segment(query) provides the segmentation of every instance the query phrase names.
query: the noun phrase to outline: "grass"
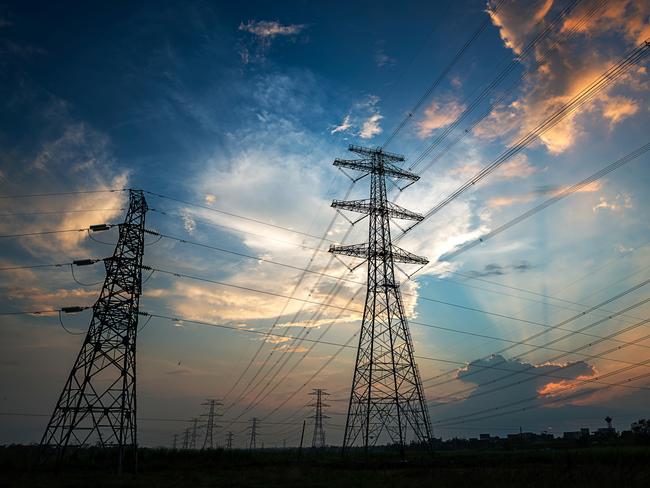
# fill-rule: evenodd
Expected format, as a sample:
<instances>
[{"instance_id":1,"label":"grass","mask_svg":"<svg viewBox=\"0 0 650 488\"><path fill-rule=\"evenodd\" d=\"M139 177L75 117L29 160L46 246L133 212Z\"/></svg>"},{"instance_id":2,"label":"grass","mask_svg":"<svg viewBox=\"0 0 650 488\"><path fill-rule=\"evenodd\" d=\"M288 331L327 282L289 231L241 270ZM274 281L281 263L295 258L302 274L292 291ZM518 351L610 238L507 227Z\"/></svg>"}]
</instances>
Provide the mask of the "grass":
<instances>
[{"instance_id":1,"label":"grass","mask_svg":"<svg viewBox=\"0 0 650 488\"><path fill-rule=\"evenodd\" d=\"M314 452L306 449L300 459L296 450L230 451L174 451L159 449L142 449L139 453L139 471L137 475L127 474L118 477L114 470L106 466L114 456L113 452L90 450L79 451L69 458L64 468L57 472L49 467L34 469L35 448L11 445L0 449L0 486L69 487L175 487L180 486L203 487L324 487L333 488L356 487L408 487L433 486L437 488L452 487L581 487L650 487L650 447L599 447L559 450L479 451L475 450L438 452L432 455L412 453L406 462L399 461L392 452L374 452L367 458L358 455L342 458L337 450Z\"/></svg>"}]
</instances>

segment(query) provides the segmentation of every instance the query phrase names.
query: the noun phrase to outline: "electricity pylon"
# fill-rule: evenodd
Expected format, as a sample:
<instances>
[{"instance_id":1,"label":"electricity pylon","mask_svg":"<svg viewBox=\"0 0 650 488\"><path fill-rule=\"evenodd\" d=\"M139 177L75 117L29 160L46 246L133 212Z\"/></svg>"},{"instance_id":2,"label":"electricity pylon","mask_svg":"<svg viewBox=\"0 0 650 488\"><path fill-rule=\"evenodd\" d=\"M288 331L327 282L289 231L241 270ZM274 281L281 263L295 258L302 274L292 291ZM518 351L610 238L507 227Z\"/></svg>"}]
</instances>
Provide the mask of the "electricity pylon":
<instances>
[{"instance_id":1,"label":"electricity pylon","mask_svg":"<svg viewBox=\"0 0 650 488\"><path fill-rule=\"evenodd\" d=\"M369 218L369 238L367 243L352 245L333 245L329 248L332 253L362 258L367 261L367 291L343 442L343 451L360 443L366 449L384 441L398 444L402 455L407 436L407 428L411 427L415 439L428 444L430 440L430 423L419 371L414 360L413 345L405 315L399 285L395 278L395 263L427 264L428 260L397 247L391 240L391 219L423 220L422 216L399 206L387 200L386 178L417 181L420 177L397 166L405 157L384 151L351 145L348 149L361 157L353 160L336 159L333 166L359 171L370 176L370 198L365 200L335 201L331 204L337 211L345 210L366 214Z\"/></svg>"},{"instance_id":2,"label":"electricity pylon","mask_svg":"<svg viewBox=\"0 0 650 488\"><path fill-rule=\"evenodd\" d=\"M190 437L190 429L189 427L185 429L183 435L183 450L185 450L189 449Z\"/></svg>"},{"instance_id":3,"label":"electricity pylon","mask_svg":"<svg viewBox=\"0 0 650 488\"><path fill-rule=\"evenodd\" d=\"M214 422L214 416L221 416L215 412L215 407L223 404L216 400L212 399L208 399L202 405L209 407L208 413L202 415L207 417L206 432L202 448L203 449L209 448L210 449L214 449L214 445L213 434L215 428L217 427Z\"/></svg>"},{"instance_id":4,"label":"electricity pylon","mask_svg":"<svg viewBox=\"0 0 650 488\"><path fill-rule=\"evenodd\" d=\"M234 435L232 431L228 431L227 435L226 444L226 448L228 449L232 449L232 444Z\"/></svg>"},{"instance_id":5,"label":"electricity pylon","mask_svg":"<svg viewBox=\"0 0 650 488\"><path fill-rule=\"evenodd\" d=\"M137 450L136 385L136 343L142 280L141 269L144 247L145 214L148 209L142 190L129 190L129 206L125 220L119 227L119 237L112 257L105 259L106 275L100 295L93 307L93 316L82 346L54 410L41 441L42 448L53 447L57 452L57 462L61 461L67 447L95 444L103 447L116 446L118 451L118 470L121 472L127 450L132 452L134 470L136 466Z\"/></svg>"},{"instance_id":6,"label":"electricity pylon","mask_svg":"<svg viewBox=\"0 0 650 488\"><path fill-rule=\"evenodd\" d=\"M309 418L314 418L314 428L312 440L312 448L321 448L325 447L325 432L323 426L323 418L330 418L323 414L323 407L328 407L328 404L323 403L322 397L330 394L323 389L315 389L309 394L317 397L315 403L309 404L308 406L315 407L315 414Z\"/></svg>"},{"instance_id":7,"label":"electricity pylon","mask_svg":"<svg viewBox=\"0 0 650 488\"><path fill-rule=\"evenodd\" d=\"M253 450L256 449L257 437L257 432L258 420L255 416L254 418L252 418L251 432L249 444L249 449Z\"/></svg>"},{"instance_id":8,"label":"electricity pylon","mask_svg":"<svg viewBox=\"0 0 650 488\"><path fill-rule=\"evenodd\" d=\"M173 435L172 450L176 451L177 450L177 446L178 434L175 434Z\"/></svg>"},{"instance_id":9,"label":"electricity pylon","mask_svg":"<svg viewBox=\"0 0 650 488\"><path fill-rule=\"evenodd\" d=\"M189 447L191 449L196 449L197 445L197 432L198 418L193 418L192 421L192 430Z\"/></svg>"}]
</instances>

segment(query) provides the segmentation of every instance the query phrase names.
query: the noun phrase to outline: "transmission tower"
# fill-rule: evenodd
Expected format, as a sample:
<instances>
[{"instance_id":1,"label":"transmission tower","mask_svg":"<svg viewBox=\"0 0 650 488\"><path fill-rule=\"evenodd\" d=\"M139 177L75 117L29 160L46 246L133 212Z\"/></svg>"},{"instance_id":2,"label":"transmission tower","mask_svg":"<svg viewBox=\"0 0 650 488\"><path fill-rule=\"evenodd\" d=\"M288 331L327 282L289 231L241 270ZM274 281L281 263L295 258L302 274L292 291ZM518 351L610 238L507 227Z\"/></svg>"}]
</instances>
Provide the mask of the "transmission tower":
<instances>
[{"instance_id":1,"label":"transmission tower","mask_svg":"<svg viewBox=\"0 0 650 488\"><path fill-rule=\"evenodd\" d=\"M256 449L257 434L258 418L254 417L252 419L251 432L249 444L249 449L253 450Z\"/></svg>"},{"instance_id":2,"label":"transmission tower","mask_svg":"<svg viewBox=\"0 0 650 488\"><path fill-rule=\"evenodd\" d=\"M136 412L136 343L140 294L142 281L141 268L144 249L144 236L145 214L148 209L142 190L129 190L129 206L125 220L119 227L119 237L112 257L105 260L106 276L98 299L93 307L93 316L82 346L54 410L41 441L42 448L54 448L57 453L57 463L61 460L68 446L82 446L94 444L104 447L116 446L118 450L118 470L121 471L127 450L132 452L133 468L136 468L137 435Z\"/></svg>"},{"instance_id":3,"label":"transmission tower","mask_svg":"<svg viewBox=\"0 0 650 488\"><path fill-rule=\"evenodd\" d=\"M186 428L183 434L183 450L187 450L189 448L190 438L190 427Z\"/></svg>"},{"instance_id":4,"label":"transmission tower","mask_svg":"<svg viewBox=\"0 0 650 488\"><path fill-rule=\"evenodd\" d=\"M226 448L228 449L232 449L232 445L233 439L234 436L232 431L228 431L227 435L226 444Z\"/></svg>"},{"instance_id":5,"label":"transmission tower","mask_svg":"<svg viewBox=\"0 0 650 488\"><path fill-rule=\"evenodd\" d=\"M189 448L192 449L196 449L197 443L197 432L198 418L193 418L192 421L192 428L190 442Z\"/></svg>"},{"instance_id":6,"label":"transmission tower","mask_svg":"<svg viewBox=\"0 0 650 488\"><path fill-rule=\"evenodd\" d=\"M323 407L328 407L328 404L323 403L322 397L330 395L323 389L315 389L309 394L317 397L314 403L307 405L310 406L315 407L315 414L309 418L314 418L314 428L312 440L312 448L321 448L325 447L325 432L323 426L323 418L330 418L323 414Z\"/></svg>"},{"instance_id":7,"label":"transmission tower","mask_svg":"<svg viewBox=\"0 0 650 488\"><path fill-rule=\"evenodd\" d=\"M347 201L334 201L331 206L339 211L345 210L366 214L369 218L369 238L367 243L351 245L331 245L331 253L363 258L367 261L367 290L343 443L343 450L360 444L366 449L381 442L398 443L402 456L409 426L418 441L428 444L431 438L429 418L419 372L414 359L413 345L403 307L399 284L395 279L395 263L427 264L428 260L397 247L391 240L391 219L406 219L420 221L424 218L387 200L386 178L418 181L418 176L397 166L405 157L380 150L350 145L349 150L358 155L360 159L346 160L336 159L333 166L355 170L370 176L370 199Z\"/></svg>"},{"instance_id":8,"label":"transmission tower","mask_svg":"<svg viewBox=\"0 0 650 488\"><path fill-rule=\"evenodd\" d=\"M215 428L217 427L214 422L214 416L221 416L215 412L215 407L223 404L216 400L212 399L208 399L202 405L209 407L208 413L202 415L207 417L206 432L202 448L203 449L209 448L210 449L214 449L213 433Z\"/></svg>"},{"instance_id":9,"label":"transmission tower","mask_svg":"<svg viewBox=\"0 0 650 488\"><path fill-rule=\"evenodd\" d=\"M177 448L178 434L175 434L173 435L172 450L176 451Z\"/></svg>"}]
</instances>

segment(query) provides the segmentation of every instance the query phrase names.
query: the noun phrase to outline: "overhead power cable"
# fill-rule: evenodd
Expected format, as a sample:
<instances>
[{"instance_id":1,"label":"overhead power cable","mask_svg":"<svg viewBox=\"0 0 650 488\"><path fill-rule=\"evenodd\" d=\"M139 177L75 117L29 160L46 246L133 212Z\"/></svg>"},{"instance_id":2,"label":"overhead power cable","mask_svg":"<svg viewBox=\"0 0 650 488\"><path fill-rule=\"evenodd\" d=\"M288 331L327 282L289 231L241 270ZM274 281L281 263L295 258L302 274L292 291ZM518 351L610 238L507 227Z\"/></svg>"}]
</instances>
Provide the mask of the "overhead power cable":
<instances>
[{"instance_id":1,"label":"overhead power cable","mask_svg":"<svg viewBox=\"0 0 650 488\"><path fill-rule=\"evenodd\" d=\"M325 237L319 237L308 233L282 226L258 219L237 214L205 205L153 192L145 190L143 190L146 194L190 206L244 220L252 222L269 227L275 228L289 232L320 240L324 240L332 243L336 242Z\"/></svg>"},{"instance_id":2,"label":"overhead power cable","mask_svg":"<svg viewBox=\"0 0 650 488\"><path fill-rule=\"evenodd\" d=\"M8 213L0 214L0 217L32 216L35 215L54 215L76 213L106 212L111 211L123 211L127 209L123 208L105 208L103 209L88 209L64 210L42 211L24 212Z\"/></svg>"},{"instance_id":3,"label":"overhead power cable","mask_svg":"<svg viewBox=\"0 0 650 488\"><path fill-rule=\"evenodd\" d=\"M4 195L0 195L0 199L17 199L24 198L47 197L57 196L72 195L86 194L107 193L112 193L129 191L129 188L120 188L118 189L108 189L86 190L75 191L46 193L24 194Z\"/></svg>"},{"instance_id":4,"label":"overhead power cable","mask_svg":"<svg viewBox=\"0 0 650 488\"><path fill-rule=\"evenodd\" d=\"M424 220L416 222L404 229L397 239L401 238L419 224L437 213L450 203L490 174L533 142L546 132L554 127L565 118L582 106L597 93L622 75L630 68L641 61L647 54L650 45L650 41L645 41L620 60L617 64L606 71L578 94L565 104L526 135L521 138L497 158L482 169L465 183L424 214Z\"/></svg>"},{"instance_id":5,"label":"overhead power cable","mask_svg":"<svg viewBox=\"0 0 650 488\"><path fill-rule=\"evenodd\" d=\"M624 165L634 160L645 153L650 150L650 142L639 148L581 181L571 186L560 191L551 198L482 236L478 239L465 244L458 249L443 256L441 260L450 260L456 257L472 248L505 231L517 224L529 218L553 204L591 184Z\"/></svg>"}]
</instances>

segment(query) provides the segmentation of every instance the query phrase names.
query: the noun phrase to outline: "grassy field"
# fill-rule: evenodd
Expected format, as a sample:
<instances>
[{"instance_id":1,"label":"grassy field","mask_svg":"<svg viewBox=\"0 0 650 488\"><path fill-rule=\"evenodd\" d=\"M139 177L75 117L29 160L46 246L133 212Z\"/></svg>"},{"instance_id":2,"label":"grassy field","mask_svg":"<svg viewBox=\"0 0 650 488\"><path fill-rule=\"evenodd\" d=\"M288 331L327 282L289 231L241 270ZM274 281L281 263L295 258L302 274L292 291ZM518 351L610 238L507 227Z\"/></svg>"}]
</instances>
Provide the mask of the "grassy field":
<instances>
[{"instance_id":1,"label":"grassy field","mask_svg":"<svg viewBox=\"0 0 650 488\"><path fill-rule=\"evenodd\" d=\"M105 467L108 453L80 452L71 458L63 469L57 472L49 468L34 469L34 448L11 446L0 449L0 486L66 487L70 486L99 487L171 487L180 486L203 487L326 487L331 488L354 487L488 487L502 486L533 487L650 487L650 447L590 448L575 450L463 451L435 453L431 455L412 454L406 461L399 461L393 453L374 453L368 458L353 456L342 460L339 451L304 451L300 459L296 451L287 450L241 451L178 451L142 449L139 455L139 471L137 475L127 474L118 477L113 470Z\"/></svg>"}]
</instances>

